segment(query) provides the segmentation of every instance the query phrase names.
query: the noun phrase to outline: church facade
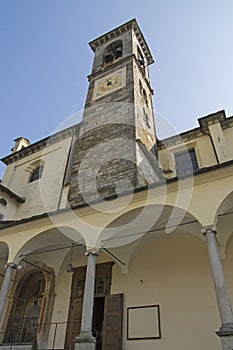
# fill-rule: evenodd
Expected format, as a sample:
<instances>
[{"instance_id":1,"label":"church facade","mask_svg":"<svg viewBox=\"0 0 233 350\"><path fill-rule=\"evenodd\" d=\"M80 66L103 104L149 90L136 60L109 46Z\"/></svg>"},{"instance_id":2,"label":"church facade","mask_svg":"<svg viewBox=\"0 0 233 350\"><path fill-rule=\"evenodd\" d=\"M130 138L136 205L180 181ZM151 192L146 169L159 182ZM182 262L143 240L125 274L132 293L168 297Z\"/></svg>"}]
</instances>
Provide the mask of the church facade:
<instances>
[{"instance_id":1,"label":"church facade","mask_svg":"<svg viewBox=\"0 0 233 350\"><path fill-rule=\"evenodd\" d=\"M233 227L233 117L227 117L224 109L198 119L199 127L162 140L157 138L152 99L153 92L149 76L149 65L153 63L153 57L137 22L133 19L90 42L94 58L82 121L33 144L24 137L16 139L11 153L2 159L6 168L0 187L0 349L29 349L37 343L39 349L136 350L196 349L233 350L233 315L231 306L233 295Z\"/></svg>"}]
</instances>

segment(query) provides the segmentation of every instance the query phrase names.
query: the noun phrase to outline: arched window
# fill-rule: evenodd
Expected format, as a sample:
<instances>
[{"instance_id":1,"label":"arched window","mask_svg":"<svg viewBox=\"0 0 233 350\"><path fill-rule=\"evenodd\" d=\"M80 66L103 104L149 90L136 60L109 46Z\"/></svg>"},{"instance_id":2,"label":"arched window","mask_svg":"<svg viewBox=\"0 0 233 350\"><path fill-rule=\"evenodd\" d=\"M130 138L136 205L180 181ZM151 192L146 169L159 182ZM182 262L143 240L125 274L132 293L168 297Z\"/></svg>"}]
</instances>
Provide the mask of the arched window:
<instances>
[{"instance_id":1,"label":"arched window","mask_svg":"<svg viewBox=\"0 0 233 350\"><path fill-rule=\"evenodd\" d=\"M43 172L44 166L42 165L40 165L36 167L31 173L29 180L29 182L32 182L37 180L41 178Z\"/></svg>"},{"instance_id":2,"label":"arched window","mask_svg":"<svg viewBox=\"0 0 233 350\"><path fill-rule=\"evenodd\" d=\"M112 62L114 60L122 57L122 42L121 40L117 40L106 47L103 54L103 59L105 64Z\"/></svg>"},{"instance_id":3,"label":"arched window","mask_svg":"<svg viewBox=\"0 0 233 350\"><path fill-rule=\"evenodd\" d=\"M146 124L149 129L151 128L148 115L146 112L145 108L143 108L143 116Z\"/></svg>"},{"instance_id":4,"label":"arched window","mask_svg":"<svg viewBox=\"0 0 233 350\"><path fill-rule=\"evenodd\" d=\"M143 89L142 84L140 79L139 82L139 89L141 96L143 93Z\"/></svg>"},{"instance_id":5,"label":"arched window","mask_svg":"<svg viewBox=\"0 0 233 350\"><path fill-rule=\"evenodd\" d=\"M137 47L137 58L140 65L144 70L145 64L145 63L143 55L139 47Z\"/></svg>"},{"instance_id":6,"label":"arched window","mask_svg":"<svg viewBox=\"0 0 233 350\"><path fill-rule=\"evenodd\" d=\"M26 278L22 282L19 288L18 295L15 299L9 320L5 336L4 343L31 343L37 333L38 324L40 315L43 296L45 289L45 279L43 273L40 271L34 271L26 275Z\"/></svg>"},{"instance_id":7,"label":"arched window","mask_svg":"<svg viewBox=\"0 0 233 350\"><path fill-rule=\"evenodd\" d=\"M143 89L143 94L144 100L146 104L147 107L148 105L148 100L147 95L145 89Z\"/></svg>"},{"instance_id":8,"label":"arched window","mask_svg":"<svg viewBox=\"0 0 233 350\"><path fill-rule=\"evenodd\" d=\"M4 207L8 206L7 205L7 202L4 198L0 198L0 205Z\"/></svg>"}]
</instances>

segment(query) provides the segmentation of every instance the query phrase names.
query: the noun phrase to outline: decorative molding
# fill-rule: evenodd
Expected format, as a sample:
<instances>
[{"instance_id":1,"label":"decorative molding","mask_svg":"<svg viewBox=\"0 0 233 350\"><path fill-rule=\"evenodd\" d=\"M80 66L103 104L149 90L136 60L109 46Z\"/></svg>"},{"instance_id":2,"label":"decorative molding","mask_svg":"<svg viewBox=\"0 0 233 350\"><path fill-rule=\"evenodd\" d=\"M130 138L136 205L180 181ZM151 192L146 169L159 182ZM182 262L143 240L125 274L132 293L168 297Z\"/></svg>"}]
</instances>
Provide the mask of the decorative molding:
<instances>
[{"instance_id":1,"label":"decorative molding","mask_svg":"<svg viewBox=\"0 0 233 350\"><path fill-rule=\"evenodd\" d=\"M173 136L160 140L158 140L157 145L158 150L166 149L167 148L177 145L182 144L189 141L192 141L199 137L205 136L205 134L200 128L196 128L189 131Z\"/></svg>"}]
</instances>

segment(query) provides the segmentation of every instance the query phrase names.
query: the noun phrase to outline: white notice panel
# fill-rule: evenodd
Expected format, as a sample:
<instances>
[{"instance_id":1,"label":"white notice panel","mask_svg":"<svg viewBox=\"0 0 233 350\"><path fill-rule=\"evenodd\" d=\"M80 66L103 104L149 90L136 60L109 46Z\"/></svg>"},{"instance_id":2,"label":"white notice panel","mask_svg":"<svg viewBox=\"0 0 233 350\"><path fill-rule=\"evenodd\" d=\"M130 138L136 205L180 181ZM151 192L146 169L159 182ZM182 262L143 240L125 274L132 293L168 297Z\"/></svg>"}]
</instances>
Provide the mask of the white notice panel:
<instances>
[{"instance_id":1,"label":"white notice panel","mask_svg":"<svg viewBox=\"0 0 233 350\"><path fill-rule=\"evenodd\" d=\"M161 338L160 319L160 314L159 305L150 305L146 306L130 307L127 310L127 340L150 339L157 339Z\"/></svg>"}]
</instances>

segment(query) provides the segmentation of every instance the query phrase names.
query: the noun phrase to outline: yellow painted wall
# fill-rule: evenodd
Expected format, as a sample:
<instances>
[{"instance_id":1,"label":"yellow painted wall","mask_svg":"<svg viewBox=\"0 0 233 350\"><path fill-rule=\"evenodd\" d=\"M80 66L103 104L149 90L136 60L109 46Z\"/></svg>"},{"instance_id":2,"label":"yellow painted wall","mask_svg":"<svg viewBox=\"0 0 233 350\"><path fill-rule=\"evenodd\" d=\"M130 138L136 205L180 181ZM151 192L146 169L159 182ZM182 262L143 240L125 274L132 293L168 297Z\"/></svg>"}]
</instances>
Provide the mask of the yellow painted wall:
<instances>
[{"instance_id":1,"label":"yellow painted wall","mask_svg":"<svg viewBox=\"0 0 233 350\"><path fill-rule=\"evenodd\" d=\"M206 247L204 242L195 238L178 236L170 237L155 242L149 246L136 256L134 260L130 266L128 274L123 275L118 267L114 265L113 274L112 293L124 293L124 336L123 349L128 350L136 350L143 349L148 350L187 349L192 350L203 349L220 350L220 342L214 331L219 329L220 324L211 273L208 260ZM126 334L127 325L126 312L127 307L138 306L152 305L159 304L161 309L161 339L149 340L126 340ZM143 325L147 321L143 319L141 321Z\"/></svg>"},{"instance_id":2,"label":"yellow painted wall","mask_svg":"<svg viewBox=\"0 0 233 350\"><path fill-rule=\"evenodd\" d=\"M19 206L16 216L11 218L18 219L28 217L42 213L56 210L58 208L59 200L62 188L62 183L66 166L67 156L69 150L71 139L67 138L48 147L42 150L27 156L13 163L8 166L3 178L2 184L9 188L18 195L25 198L25 203ZM39 161L42 160L44 164L44 169L41 177L38 181L29 182L31 171L31 166L35 161Z\"/></svg>"}]
</instances>

